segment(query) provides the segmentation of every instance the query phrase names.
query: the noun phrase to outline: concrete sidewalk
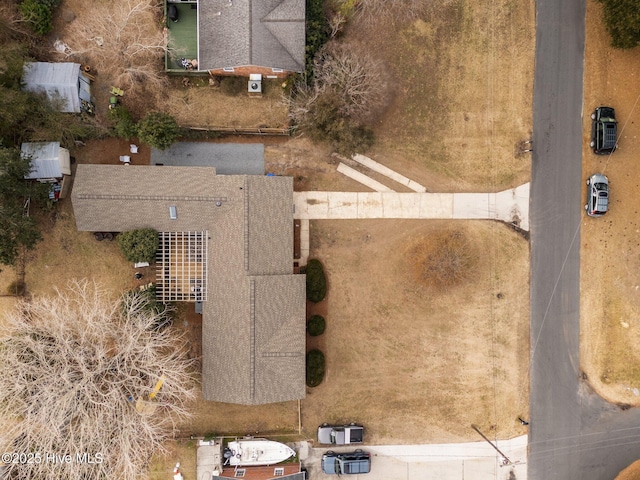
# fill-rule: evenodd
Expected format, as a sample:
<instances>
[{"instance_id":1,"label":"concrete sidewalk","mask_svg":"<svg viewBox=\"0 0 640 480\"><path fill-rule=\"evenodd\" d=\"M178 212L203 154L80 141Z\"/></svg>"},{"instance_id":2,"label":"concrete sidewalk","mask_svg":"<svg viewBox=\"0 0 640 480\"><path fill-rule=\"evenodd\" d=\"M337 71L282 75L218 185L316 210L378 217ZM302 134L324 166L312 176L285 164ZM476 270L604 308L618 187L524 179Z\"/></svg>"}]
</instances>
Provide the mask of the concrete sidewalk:
<instances>
[{"instance_id":1,"label":"concrete sidewalk","mask_svg":"<svg viewBox=\"0 0 640 480\"><path fill-rule=\"evenodd\" d=\"M514 479L523 480L527 478L526 460L527 456L527 436L494 442L503 453L508 457L508 461L502 458L487 441L451 444L400 445L380 446L362 446L361 449L372 454L371 472L366 476L370 480L509 480ZM333 478L321 472L321 456L328 450L339 451L353 451L354 447L311 448L300 444L297 449L305 467L309 469L312 478L319 480Z\"/></svg>"},{"instance_id":2,"label":"concrete sidewalk","mask_svg":"<svg viewBox=\"0 0 640 480\"><path fill-rule=\"evenodd\" d=\"M418 193L422 193L426 192L426 188L422 185L389 168L382 164L370 158L360 154L356 154L352 156L353 160L362 165L399 183Z\"/></svg>"},{"instance_id":3,"label":"concrete sidewalk","mask_svg":"<svg viewBox=\"0 0 640 480\"><path fill-rule=\"evenodd\" d=\"M523 230L529 230L529 191L530 183L515 188L496 193L417 193L377 192L336 192L318 191L294 192L294 218L303 219L372 219L376 218L433 219L485 219L498 220L517 225Z\"/></svg>"}]
</instances>

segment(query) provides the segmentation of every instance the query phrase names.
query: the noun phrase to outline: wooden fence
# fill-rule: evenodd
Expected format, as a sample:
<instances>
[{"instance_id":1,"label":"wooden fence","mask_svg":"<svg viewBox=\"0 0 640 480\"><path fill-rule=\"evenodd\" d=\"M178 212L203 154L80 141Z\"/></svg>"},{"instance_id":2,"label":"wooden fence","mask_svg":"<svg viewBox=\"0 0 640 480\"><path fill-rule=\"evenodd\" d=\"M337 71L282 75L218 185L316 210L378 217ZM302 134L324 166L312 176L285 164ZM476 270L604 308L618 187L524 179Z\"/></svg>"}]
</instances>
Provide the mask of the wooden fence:
<instances>
[{"instance_id":1,"label":"wooden fence","mask_svg":"<svg viewBox=\"0 0 640 480\"><path fill-rule=\"evenodd\" d=\"M203 131L235 135L253 135L276 136L289 136L291 132L290 127L281 128L261 127L252 128L240 127L192 127L190 126L185 128L195 131Z\"/></svg>"}]
</instances>

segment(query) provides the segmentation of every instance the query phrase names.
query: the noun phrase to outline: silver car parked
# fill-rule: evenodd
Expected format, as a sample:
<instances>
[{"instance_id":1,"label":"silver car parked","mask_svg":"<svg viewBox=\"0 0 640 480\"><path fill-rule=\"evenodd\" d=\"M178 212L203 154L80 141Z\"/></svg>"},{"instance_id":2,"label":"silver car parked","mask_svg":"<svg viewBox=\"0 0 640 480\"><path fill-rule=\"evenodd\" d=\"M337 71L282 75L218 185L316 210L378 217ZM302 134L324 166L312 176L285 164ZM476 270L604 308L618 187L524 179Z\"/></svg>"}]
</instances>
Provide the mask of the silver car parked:
<instances>
[{"instance_id":1,"label":"silver car parked","mask_svg":"<svg viewBox=\"0 0 640 480\"><path fill-rule=\"evenodd\" d=\"M585 205L585 209L588 216L597 217L605 215L608 211L609 195L609 182L606 176L598 173L590 176L587 180L587 204Z\"/></svg>"}]
</instances>

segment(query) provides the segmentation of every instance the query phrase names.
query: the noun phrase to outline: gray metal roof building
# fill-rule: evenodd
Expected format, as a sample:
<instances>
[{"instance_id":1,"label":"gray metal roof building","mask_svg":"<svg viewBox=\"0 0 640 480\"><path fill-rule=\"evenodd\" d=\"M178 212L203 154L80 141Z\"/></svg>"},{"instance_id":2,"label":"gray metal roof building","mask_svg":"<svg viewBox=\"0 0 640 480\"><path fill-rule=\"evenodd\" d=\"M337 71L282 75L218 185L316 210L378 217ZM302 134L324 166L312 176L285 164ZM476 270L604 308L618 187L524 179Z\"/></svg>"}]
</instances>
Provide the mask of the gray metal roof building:
<instances>
[{"instance_id":1,"label":"gray metal roof building","mask_svg":"<svg viewBox=\"0 0 640 480\"><path fill-rule=\"evenodd\" d=\"M253 175L216 175L215 169L208 167L162 167L107 165L78 165L72 197L78 231L124 231L141 228L153 228L161 232L182 232L205 231L207 235L206 276L208 300L203 303L202 387L205 400L252 405L300 399L305 397L305 275L293 275L293 179L289 177L273 177Z\"/></svg>"},{"instance_id":2,"label":"gray metal roof building","mask_svg":"<svg viewBox=\"0 0 640 480\"><path fill-rule=\"evenodd\" d=\"M176 166L201 166L214 167L218 175L239 175L243 174L258 175L265 175L264 156L264 144L193 142L176 142L164 151L151 147L151 164L155 165Z\"/></svg>"},{"instance_id":3,"label":"gray metal roof building","mask_svg":"<svg viewBox=\"0 0 640 480\"><path fill-rule=\"evenodd\" d=\"M79 113L82 109L82 101L91 102L90 81L80 69L80 64L66 62L60 63L38 62L28 62L24 64L22 81L24 90L37 93L44 93L61 112Z\"/></svg>"}]
</instances>

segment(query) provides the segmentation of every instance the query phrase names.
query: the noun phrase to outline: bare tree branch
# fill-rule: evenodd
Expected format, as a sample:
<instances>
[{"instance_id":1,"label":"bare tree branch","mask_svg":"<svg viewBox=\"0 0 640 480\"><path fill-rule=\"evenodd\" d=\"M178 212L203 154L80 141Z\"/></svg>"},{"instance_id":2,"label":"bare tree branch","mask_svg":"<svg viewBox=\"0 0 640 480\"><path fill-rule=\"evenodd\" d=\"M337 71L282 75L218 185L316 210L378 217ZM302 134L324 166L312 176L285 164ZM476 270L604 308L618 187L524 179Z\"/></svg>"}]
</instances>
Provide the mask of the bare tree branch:
<instances>
[{"instance_id":1,"label":"bare tree branch","mask_svg":"<svg viewBox=\"0 0 640 480\"><path fill-rule=\"evenodd\" d=\"M7 478L28 479L39 478L90 479L112 478L129 479L138 478L144 471L148 460L155 451L162 450L162 442L175 430L175 420L189 416L188 406L194 397L191 366L180 340L170 328L157 330L158 315L145 307L145 298L140 295L125 296L115 303L93 283L73 281L68 292L23 303L8 317L10 332L0 340L0 415L9 423L0 435L0 445L3 452L17 452L33 462L7 461ZM153 402L149 395L160 378L164 382ZM140 399L149 409L149 414L142 414L135 406ZM68 463L54 456L71 455ZM85 463L89 457L96 463Z\"/></svg>"},{"instance_id":2,"label":"bare tree branch","mask_svg":"<svg viewBox=\"0 0 640 480\"><path fill-rule=\"evenodd\" d=\"M355 122L365 124L371 121L377 112L389 102L389 90L385 72L382 63L364 50L354 45L329 42L317 54L314 60L314 78L311 86L302 81L297 84L292 97L285 99L289 106L289 114L294 123L301 125L308 121L306 117L321 97L336 96L341 99L338 103L339 115Z\"/></svg>"},{"instance_id":3,"label":"bare tree branch","mask_svg":"<svg viewBox=\"0 0 640 480\"><path fill-rule=\"evenodd\" d=\"M130 91L140 91L144 89L160 91L166 84L166 77L162 68L162 60L167 48L167 31L159 26L162 9L161 4L151 0L122 0L115 9L111 2L94 2L91 7L91 14L77 18L69 25L65 36L62 40L69 48L64 56L89 64L97 69L99 73L108 76L114 84Z\"/></svg>"}]
</instances>

